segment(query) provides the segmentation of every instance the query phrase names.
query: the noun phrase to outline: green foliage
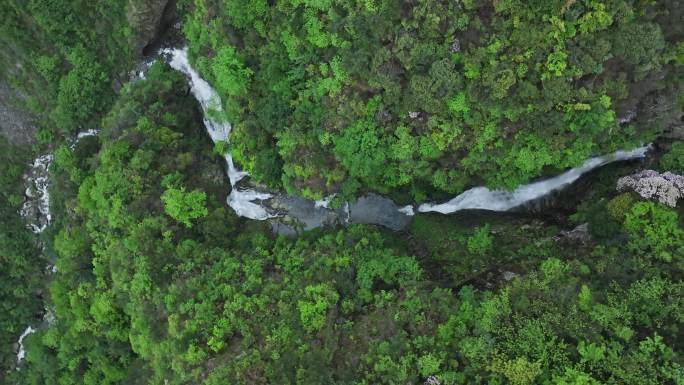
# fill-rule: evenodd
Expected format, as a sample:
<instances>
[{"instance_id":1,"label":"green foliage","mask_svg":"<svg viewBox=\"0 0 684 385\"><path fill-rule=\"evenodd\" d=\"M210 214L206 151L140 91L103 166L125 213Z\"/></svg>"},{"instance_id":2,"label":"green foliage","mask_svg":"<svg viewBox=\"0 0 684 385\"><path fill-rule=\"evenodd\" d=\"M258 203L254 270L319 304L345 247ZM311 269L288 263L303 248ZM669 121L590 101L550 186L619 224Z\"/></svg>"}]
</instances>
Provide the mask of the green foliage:
<instances>
[{"instance_id":1,"label":"green foliage","mask_svg":"<svg viewBox=\"0 0 684 385\"><path fill-rule=\"evenodd\" d=\"M503 361L499 359L495 359L490 368L492 372L501 374L508 379L509 383L513 385L525 385L532 384L537 376L541 375L541 365L538 363L531 363L524 357L519 357L515 359Z\"/></svg>"},{"instance_id":2,"label":"green foliage","mask_svg":"<svg viewBox=\"0 0 684 385\"><path fill-rule=\"evenodd\" d=\"M303 326L308 332L313 333L321 330L326 323L327 314L328 310L334 306L339 298L338 294L329 286L325 284L309 285L304 290L303 300L298 301L298 307L301 321Z\"/></svg>"},{"instance_id":3,"label":"green foliage","mask_svg":"<svg viewBox=\"0 0 684 385\"><path fill-rule=\"evenodd\" d=\"M606 6L603 4L596 1L590 1L588 4L591 10L584 13L578 22L580 32L585 34L607 29L613 22L613 17L606 10Z\"/></svg>"},{"instance_id":4,"label":"green foliage","mask_svg":"<svg viewBox=\"0 0 684 385\"><path fill-rule=\"evenodd\" d=\"M587 344L582 340L577 346L578 352L582 358L582 361L594 362L596 363L602 361L605 357L606 347L597 345L593 343ZM580 298L580 307L582 301Z\"/></svg>"},{"instance_id":5,"label":"green foliage","mask_svg":"<svg viewBox=\"0 0 684 385\"><path fill-rule=\"evenodd\" d=\"M609 201L606 205L607 210L610 216L616 220L622 222L634 203L634 199L631 193L624 193L619 195L618 195Z\"/></svg>"},{"instance_id":6,"label":"green foliage","mask_svg":"<svg viewBox=\"0 0 684 385\"><path fill-rule=\"evenodd\" d=\"M571 368L567 368L562 376L554 376L553 380L555 384L560 385L601 385L601 383L594 379L589 375L576 369Z\"/></svg>"},{"instance_id":7,"label":"green foliage","mask_svg":"<svg viewBox=\"0 0 684 385\"><path fill-rule=\"evenodd\" d=\"M448 107L451 112L459 116L463 116L469 112L470 110L467 105L465 93L462 92L458 94L448 102Z\"/></svg>"},{"instance_id":8,"label":"green foliage","mask_svg":"<svg viewBox=\"0 0 684 385\"><path fill-rule=\"evenodd\" d=\"M673 100L681 89L677 71L665 73L672 87L660 88L648 79L643 86L631 83L658 72L673 58L676 44L664 36L675 16L660 17L667 4L586 1L550 2L500 1L488 8L481 2L420 1L408 3L363 0L314 2L290 0L276 4L232 0L212 4L197 3L189 15L184 28L197 66L217 89L235 126L230 145L235 159L258 182L296 194L314 198L355 190L347 187L356 183L382 193L410 194L417 200L443 193L458 193L469 185L484 184L490 187L511 189L540 175L579 165L589 156L648 141L665 127L665 119L647 123L639 118L626 129L619 129L615 112L643 95L642 86L653 87L662 96Z\"/></svg>"},{"instance_id":9,"label":"green foliage","mask_svg":"<svg viewBox=\"0 0 684 385\"><path fill-rule=\"evenodd\" d=\"M60 79L56 107L53 118L61 129L66 132L83 125L94 114L101 111L107 99L102 99L101 94L107 94L104 90L108 87L107 76L102 67L97 63L96 59L83 50L74 50L66 56L72 67L70 71Z\"/></svg>"},{"instance_id":10,"label":"green foliage","mask_svg":"<svg viewBox=\"0 0 684 385\"><path fill-rule=\"evenodd\" d=\"M232 46L226 46L217 52L216 56L212 62L211 66L216 83L217 90L223 94L234 97L244 96L247 91L249 83L249 78L252 74L252 71L244 67L241 61L237 56L236 51Z\"/></svg>"},{"instance_id":11,"label":"green foliage","mask_svg":"<svg viewBox=\"0 0 684 385\"><path fill-rule=\"evenodd\" d=\"M469 252L475 254L483 255L490 251L492 247L492 240L490 234L490 227L487 223L487 225L480 227L476 228L474 234L467 239L466 245Z\"/></svg>"},{"instance_id":12,"label":"green foliage","mask_svg":"<svg viewBox=\"0 0 684 385\"><path fill-rule=\"evenodd\" d=\"M669 171L676 174L684 174L684 142L674 142L672 146L668 152L663 155L659 162L659 166L665 171Z\"/></svg>"},{"instance_id":13,"label":"green foliage","mask_svg":"<svg viewBox=\"0 0 684 385\"><path fill-rule=\"evenodd\" d=\"M85 2L77 0L7 0L0 7L0 12L6 17L0 27L0 45L2 53L0 57L0 78L5 78L29 98L24 107L37 117L42 125L55 134L73 134L82 127L96 122L113 100L116 84L132 65L133 54L128 45L131 32L126 16L126 0L102 0Z\"/></svg>"},{"instance_id":14,"label":"green foliage","mask_svg":"<svg viewBox=\"0 0 684 385\"><path fill-rule=\"evenodd\" d=\"M592 301L592 295L591 291L588 286L584 285L582 285L581 289L578 295L578 304L580 309L584 311L588 311L591 309Z\"/></svg>"},{"instance_id":15,"label":"green foliage","mask_svg":"<svg viewBox=\"0 0 684 385\"><path fill-rule=\"evenodd\" d=\"M36 243L18 217L26 152L0 143L0 175L1 312L3 382L14 384L409 384L439 381L444 384L682 384L682 323L684 319L682 263L684 236L678 211L624 194L613 197L614 185L596 190L573 218L589 222L594 239L579 246L558 238L558 228L534 217L477 212L448 216L417 214L408 232L394 233L365 225L319 230L291 238L273 235L264 223L237 218L224 203L229 186L184 78L160 62L150 68L145 79L124 85L114 104L112 82L126 69L129 52L120 43L128 38L121 1L9 1L0 3L2 51L31 58L44 108L68 131L93 122L109 107L99 138L84 138L72 147L45 129L40 136L56 150L50 179L54 223L42 236L46 255L56 257L57 272L47 281ZM422 199L479 184L512 188L535 176L580 164L587 156L635 143L662 128L657 118L618 126L614 112L643 93L660 100L681 92L672 42L683 32L668 4L582 1L412 2L312 0L211 2L182 0L178 8L189 12L184 27L197 68L215 85L235 126L227 147L257 181L313 197L339 191L339 200L369 189ZM10 347L27 323L38 324L44 307L56 318L26 340L27 354L21 371L10 370L15 359ZM667 69L655 90L643 92L658 72ZM565 225L564 209L554 210L553 221ZM1 54L7 72L16 65Z\"/></svg>"},{"instance_id":16,"label":"green foliage","mask_svg":"<svg viewBox=\"0 0 684 385\"><path fill-rule=\"evenodd\" d=\"M650 71L657 70L661 68L663 57L657 53L664 49L665 44L662 37L663 35L661 26L655 23L635 22L622 24L617 30L613 38L616 56L620 57L635 67L635 77L637 80L643 78Z\"/></svg>"},{"instance_id":17,"label":"green foliage","mask_svg":"<svg viewBox=\"0 0 684 385\"><path fill-rule=\"evenodd\" d=\"M423 356L419 357L417 362L419 371L421 376L426 377L440 373L440 367L443 361L431 354L428 354Z\"/></svg>"},{"instance_id":18,"label":"green foliage","mask_svg":"<svg viewBox=\"0 0 684 385\"><path fill-rule=\"evenodd\" d=\"M652 202L640 202L635 204L625 218L624 227L630 238L629 245L632 249L644 252L652 253L654 257L668 262L674 260L679 264L684 254L684 232L679 225L677 212Z\"/></svg>"},{"instance_id":19,"label":"green foliage","mask_svg":"<svg viewBox=\"0 0 684 385\"><path fill-rule=\"evenodd\" d=\"M172 188L167 189L161 196L161 199L164 203L165 212L174 219L188 227L192 227L192 220L205 217L208 213L205 203L206 199L206 193L202 191L196 190L187 193L182 186L180 189Z\"/></svg>"},{"instance_id":20,"label":"green foliage","mask_svg":"<svg viewBox=\"0 0 684 385\"><path fill-rule=\"evenodd\" d=\"M225 0L225 8L226 16L236 28L244 30L251 28L255 28L259 33L263 35L266 33L265 28L265 18L268 13L268 5L266 0Z\"/></svg>"},{"instance_id":21,"label":"green foliage","mask_svg":"<svg viewBox=\"0 0 684 385\"><path fill-rule=\"evenodd\" d=\"M330 383L338 379L343 383L420 383L432 376L444 384L493 383L532 384L547 381L563 384L676 383L682 374L677 324L683 320L681 266L652 256L655 237L682 236L674 211L649 203L633 203L631 198L598 199L601 210L609 218L607 206L623 216L630 243L596 239L594 244L579 248L555 245L558 230L531 219L483 214L463 218L418 214L409 234L395 234L364 226L308 233L295 238L275 237L255 222L239 222L223 208L225 182L217 186L201 172L214 164L211 144L194 131L195 108L183 91L183 80L159 64L151 69L147 79L126 87L123 96L106 120L101 150L61 150L58 172L63 172L64 183L74 183L69 175L82 175L79 190L66 199L74 208L54 241L58 271L49 293L58 320L29 343L25 367L15 375L18 383L115 383L130 382L182 384L191 383ZM192 227L174 225L164 216L163 195L184 196L202 190L207 214L191 221ZM507 283L498 276L503 265L523 273ZM68 362L99 362L83 371ZM645 239L644 247L633 245L635 239ZM166 111L157 100L171 101ZM658 241L671 247L681 241ZM191 153L193 161L179 161ZM149 102L156 108L139 108ZM176 119L164 117L172 110Z\"/></svg>"},{"instance_id":22,"label":"green foliage","mask_svg":"<svg viewBox=\"0 0 684 385\"><path fill-rule=\"evenodd\" d=\"M343 131L341 136L335 140L335 153L342 163L349 171L350 175L372 185L379 184L378 179L383 175L382 168L386 158L384 154L377 129L370 120L361 120L354 123L349 127Z\"/></svg>"}]
</instances>

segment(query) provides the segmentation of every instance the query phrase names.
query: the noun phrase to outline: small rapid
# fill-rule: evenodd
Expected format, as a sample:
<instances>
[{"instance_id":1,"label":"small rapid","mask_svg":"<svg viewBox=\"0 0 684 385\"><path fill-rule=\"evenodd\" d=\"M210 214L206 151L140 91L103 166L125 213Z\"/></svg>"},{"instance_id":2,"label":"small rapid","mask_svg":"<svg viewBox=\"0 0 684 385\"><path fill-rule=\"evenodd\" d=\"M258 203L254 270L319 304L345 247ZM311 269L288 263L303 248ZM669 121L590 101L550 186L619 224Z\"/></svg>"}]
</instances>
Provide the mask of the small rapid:
<instances>
[{"instance_id":1,"label":"small rapid","mask_svg":"<svg viewBox=\"0 0 684 385\"><path fill-rule=\"evenodd\" d=\"M25 194L25 199L19 211L19 215L26 220L27 225L33 233L38 234L42 233L47 227L52 219L49 206L49 174L48 176L49 167L53 160L53 154L43 154L35 158L24 178L26 187Z\"/></svg>"}]
</instances>

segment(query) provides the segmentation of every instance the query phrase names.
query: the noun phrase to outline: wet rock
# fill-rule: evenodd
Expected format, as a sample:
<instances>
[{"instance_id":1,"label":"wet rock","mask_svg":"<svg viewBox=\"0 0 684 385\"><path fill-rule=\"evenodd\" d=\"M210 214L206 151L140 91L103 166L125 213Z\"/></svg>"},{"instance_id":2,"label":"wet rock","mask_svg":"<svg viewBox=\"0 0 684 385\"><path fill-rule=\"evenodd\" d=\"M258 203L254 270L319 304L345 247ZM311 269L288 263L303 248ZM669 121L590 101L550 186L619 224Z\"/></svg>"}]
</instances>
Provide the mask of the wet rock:
<instances>
[{"instance_id":1,"label":"wet rock","mask_svg":"<svg viewBox=\"0 0 684 385\"><path fill-rule=\"evenodd\" d=\"M399 211L400 207L395 204L391 199L373 194L369 194L360 198L354 203L350 204L350 223L363 224L374 224L386 227L396 231L403 229L411 222L411 217Z\"/></svg>"},{"instance_id":2,"label":"wet rock","mask_svg":"<svg viewBox=\"0 0 684 385\"><path fill-rule=\"evenodd\" d=\"M49 196L48 187L49 183L48 176L48 170L53 158L52 154L40 155L35 159L31 167L24 176L24 180L27 187L25 194L26 198L19 212L19 213L26 221L30 229L35 233L41 233L51 221L51 217L49 205Z\"/></svg>"},{"instance_id":3,"label":"wet rock","mask_svg":"<svg viewBox=\"0 0 684 385\"><path fill-rule=\"evenodd\" d=\"M459 39L455 39L450 48L450 52L453 53L455 53L460 52L461 48L461 43Z\"/></svg>"},{"instance_id":4,"label":"wet rock","mask_svg":"<svg viewBox=\"0 0 684 385\"><path fill-rule=\"evenodd\" d=\"M390 199L374 194L369 194L360 198L355 203L348 203L337 209L330 208L321 201L315 201L302 198L283 195L277 195L268 201L268 210L280 213L280 215L270 220L272 229L279 234L290 235L299 231L306 231L321 227L352 224L366 224L383 226L396 231L404 229L412 221L412 216L407 214L407 207L400 208Z\"/></svg>"},{"instance_id":5,"label":"wet rock","mask_svg":"<svg viewBox=\"0 0 684 385\"><path fill-rule=\"evenodd\" d=\"M675 124L670 127L662 136L668 139L679 140L684 140L684 124ZM684 116L682 116L680 121L684 122Z\"/></svg>"},{"instance_id":6,"label":"wet rock","mask_svg":"<svg viewBox=\"0 0 684 385\"><path fill-rule=\"evenodd\" d=\"M577 226L572 230L568 231L562 231L557 239L560 240L564 240L568 242L575 243L586 244L591 242L592 238L589 231L588 223L584 223Z\"/></svg>"},{"instance_id":7,"label":"wet rock","mask_svg":"<svg viewBox=\"0 0 684 385\"><path fill-rule=\"evenodd\" d=\"M512 280L519 275L514 272L510 271L504 271L502 274L502 276L503 280L507 281L511 281Z\"/></svg>"},{"instance_id":8,"label":"wet rock","mask_svg":"<svg viewBox=\"0 0 684 385\"><path fill-rule=\"evenodd\" d=\"M637 113L636 109L631 109L633 110L626 111L624 115L617 118L618 123L622 125L630 123L635 120L636 116L637 118Z\"/></svg>"},{"instance_id":9,"label":"wet rock","mask_svg":"<svg viewBox=\"0 0 684 385\"><path fill-rule=\"evenodd\" d=\"M286 212L288 216L281 218L278 222L294 222L305 231L328 225L332 225L338 222L341 214L336 210L332 210L320 205L316 205L314 201L298 197L285 196L281 195L273 198L271 202L271 207L276 210ZM276 227L277 230L283 230L289 233L291 229L283 227Z\"/></svg>"},{"instance_id":10,"label":"wet rock","mask_svg":"<svg viewBox=\"0 0 684 385\"><path fill-rule=\"evenodd\" d=\"M271 231L276 234L282 235L288 237L295 237L300 233L295 226L275 220L270 221Z\"/></svg>"}]
</instances>

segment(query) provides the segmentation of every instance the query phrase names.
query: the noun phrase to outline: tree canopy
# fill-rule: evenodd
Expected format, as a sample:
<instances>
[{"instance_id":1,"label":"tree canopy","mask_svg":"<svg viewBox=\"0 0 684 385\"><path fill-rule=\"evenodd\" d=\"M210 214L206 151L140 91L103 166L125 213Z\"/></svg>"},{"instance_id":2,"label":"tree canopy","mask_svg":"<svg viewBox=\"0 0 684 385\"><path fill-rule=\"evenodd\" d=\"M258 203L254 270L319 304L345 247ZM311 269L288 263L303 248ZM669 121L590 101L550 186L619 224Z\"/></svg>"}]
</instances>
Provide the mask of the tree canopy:
<instances>
[{"instance_id":1,"label":"tree canopy","mask_svg":"<svg viewBox=\"0 0 684 385\"><path fill-rule=\"evenodd\" d=\"M0 138L0 383L11 385L215 385L292 384L561 385L684 384L684 210L679 190L666 191L678 206L653 199L661 184L644 194L617 188L619 179L649 167L648 175L668 175L671 188L684 169L681 129L684 98L684 3L675 1L617 0L461 0L281 0L152 0L7 0L0 3L0 80L23 94L40 127L34 146L20 147ZM450 215L416 212L407 229L396 232L370 225L329 226L294 234L278 234L278 223L240 218L225 204L232 187L226 177L225 150L252 176L241 181L272 191L318 198L336 193L337 203L374 190L401 202L442 199L475 184L505 189L583 162L588 156L643 144L658 137L653 153L644 160L609 164L569 187L516 212L496 213L473 210ZM221 96L224 108L210 113L234 124L230 141L213 144L187 78L160 59L141 77L128 78L141 43L134 34L151 32L152 25L131 25L146 19L146 6L178 10L193 64ZM51 224L40 234L32 233L18 211L27 197L24 175L37 154L53 154L49 175ZM27 355L18 363L18 337L28 325L37 331L21 341ZM90 126L100 129L96 136L75 135Z\"/></svg>"},{"instance_id":2,"label":"tree canopy","mask_svg":"<svg viewBox=\"0 0 684 385\"><path fill-rule=\"evenodd\" d=\"M259 182L285 189L290 193L319 198L335 193L351 196L359 186L386 194L409 194L415 199L460 191L466 186L481 184L498 188L512 188L546 172L576 166L589 156L649 141L669 123L645 118L647 111L640 111L635 122L624 117L637 110L634 100L651 91L669 98L681 92L681 70L673 68L672 48L682 34L678 11L668 12L669 2L600 1L391 1L310 1L290 0L273 3L232 1L195 3L184 26L196 65L219 91L235 129L231 141L236 161ZM663 108L678 114L682 100Z\"/></svg>"}]
</instances>

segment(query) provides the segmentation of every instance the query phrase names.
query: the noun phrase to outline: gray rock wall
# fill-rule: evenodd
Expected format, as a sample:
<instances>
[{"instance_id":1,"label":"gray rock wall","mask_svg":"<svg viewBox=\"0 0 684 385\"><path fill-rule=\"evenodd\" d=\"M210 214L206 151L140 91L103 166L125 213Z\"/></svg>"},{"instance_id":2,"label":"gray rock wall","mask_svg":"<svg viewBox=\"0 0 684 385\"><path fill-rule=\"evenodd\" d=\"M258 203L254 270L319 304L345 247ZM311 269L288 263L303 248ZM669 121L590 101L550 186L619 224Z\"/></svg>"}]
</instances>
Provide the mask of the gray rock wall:
<instances>
[{"instance_id":1,"label":"gray rock wall","mask_svg":"<svg viewBox=\"0 0 684 385\"><path fill-rule=\"evenodd\" d=\"M0 79L0 134L6 137L13 144L21 145L32 144L35 140L35 134L37 130L35 120L31 115L20 108L22 103L25 99L21 93L13 89L5 82Z\"/></svg>"},{"instance_id":2,"label":"gray rock wall","mask_svg":"<svg viewBox=\"0 0 684 385\"><path fill-rule=\"evenodd\" d=\"M131 43L133 47L139 54L143 54L145 47L157 40L164 31L167 25L172 22L175 16L175 0L129 0L127 7L127 17L129 24L134 32Z\"/></svg>"}]
</instances>

